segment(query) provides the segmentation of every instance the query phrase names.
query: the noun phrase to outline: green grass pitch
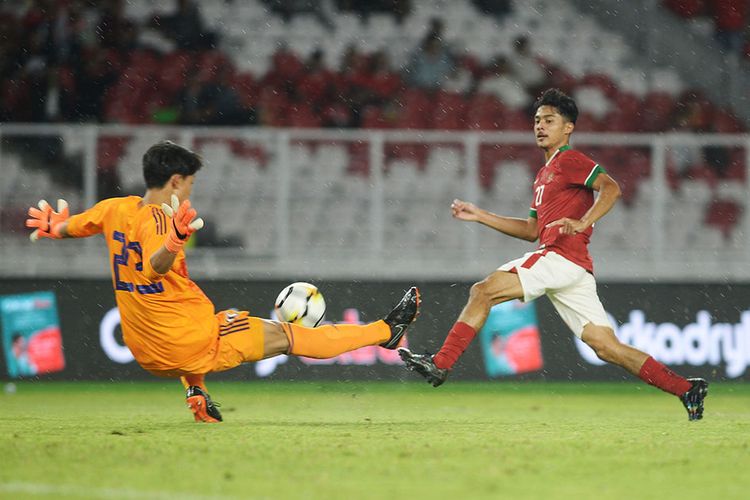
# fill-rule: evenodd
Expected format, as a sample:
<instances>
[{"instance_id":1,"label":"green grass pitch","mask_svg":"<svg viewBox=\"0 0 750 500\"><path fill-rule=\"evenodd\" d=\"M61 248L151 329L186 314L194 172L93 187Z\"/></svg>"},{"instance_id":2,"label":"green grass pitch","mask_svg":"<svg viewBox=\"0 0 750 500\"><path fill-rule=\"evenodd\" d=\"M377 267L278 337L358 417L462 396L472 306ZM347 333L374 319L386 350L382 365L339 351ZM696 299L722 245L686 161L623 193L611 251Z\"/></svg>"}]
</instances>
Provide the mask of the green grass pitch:
<instances>
[{"instance_id":1,"label":"green grass pitch","mask_svg":"<svg viewBox=\"0 0 750 500\"><path fill-rule=\"evenodd\" d=\"M678 399L638 383L449 383L436 390L422 383L295 383L261 382L208 384L213 397L223 404L224 424L193 424L179 383L20 383L15 394L0 394L0 498L136 498L140 499L267 498L373 499L390 498L470 499L693 498L750 498L750 385L713 383L710 390L704 421L689 422Z\"/></svg>"}]
</instances>

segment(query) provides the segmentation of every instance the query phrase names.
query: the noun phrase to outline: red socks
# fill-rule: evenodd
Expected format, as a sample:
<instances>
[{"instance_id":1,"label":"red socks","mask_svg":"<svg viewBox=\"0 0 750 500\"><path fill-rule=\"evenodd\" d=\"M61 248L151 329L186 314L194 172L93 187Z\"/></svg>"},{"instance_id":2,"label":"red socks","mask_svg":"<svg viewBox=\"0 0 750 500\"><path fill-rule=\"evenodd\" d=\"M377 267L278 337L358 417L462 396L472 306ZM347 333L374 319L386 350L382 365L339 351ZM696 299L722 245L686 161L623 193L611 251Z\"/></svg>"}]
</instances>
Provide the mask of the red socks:
<instances>
[{"instance_id":1,"label":"red socks","mask_svg":"<svg viewBox=\"0 0 750 500\"><path fill-rule=\"evenodd\" d=\"M691 389L692 385L689 381L675 373L661 363L649 356L640 369L639 376L643 381L664 391L679 396ZM455 363L467 348L477 333L470 325L462 322L456 322L452 328L439 352L434 356L433 360L436 366L441 369L451 369Z\"/></svg>"},{"instance_id":2,"label":"red socks","mask_svg":"<svg viewBox=\"0 0 750 500\"><path fill-rule=\"evenodd\" d=\"M649 384L657 387L666 392L679 396L691 389L692 384L684 378L678 375L665 366L649 356L640 369L639 376L642 380Z\"/></svg>"},{"instance_id":3,"label":"red socks","mask_svg":"<svg viewBox=\"0 0 750 500\"><path fill-rule=\"evenodd\" d=\"M451 369L455 363L472 341L476 334L476 330L466 323L460 322L456 322L450 331L443 345L438 353L434 356L433 360L436 366L441 369Z\"/></svg>"}]
</instances>

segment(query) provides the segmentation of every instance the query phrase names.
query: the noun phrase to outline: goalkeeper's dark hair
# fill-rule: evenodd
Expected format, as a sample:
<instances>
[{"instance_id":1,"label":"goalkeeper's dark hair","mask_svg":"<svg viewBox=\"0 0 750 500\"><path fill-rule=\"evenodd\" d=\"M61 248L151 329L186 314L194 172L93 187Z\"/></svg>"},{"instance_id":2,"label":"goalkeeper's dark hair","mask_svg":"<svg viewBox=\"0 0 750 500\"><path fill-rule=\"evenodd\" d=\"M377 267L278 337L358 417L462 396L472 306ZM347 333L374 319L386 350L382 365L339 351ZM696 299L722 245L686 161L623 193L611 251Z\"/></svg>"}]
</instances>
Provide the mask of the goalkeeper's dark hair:
<instances>
[{"instance_id":1,"label":"goalkeeper's dark hair","mask_svg":"<svg viewBox=\"0 0 750 500\"><path fill-rule=\"evenodd\" d=\"M556 108L560 115L572 123L576 122L578 115L578 109L575 100L557 88L552 88L545 90L535 103L533 109L534 113L542 106L551 106Z\"/></svg>"},{"instance_id":2,"label":"goalkeeper's dark hair","mask_svg":"<svg viewBox=\"0 0 750 500\"><path fill-rule=\"evenodd\" d=\"M144 178L147 188L162 188L175 173L184 176L194 175L202 166L202 160L199 154L170 141L162 141L151 146L144 155L142 161Z\"/></svg>"}]
</instances>

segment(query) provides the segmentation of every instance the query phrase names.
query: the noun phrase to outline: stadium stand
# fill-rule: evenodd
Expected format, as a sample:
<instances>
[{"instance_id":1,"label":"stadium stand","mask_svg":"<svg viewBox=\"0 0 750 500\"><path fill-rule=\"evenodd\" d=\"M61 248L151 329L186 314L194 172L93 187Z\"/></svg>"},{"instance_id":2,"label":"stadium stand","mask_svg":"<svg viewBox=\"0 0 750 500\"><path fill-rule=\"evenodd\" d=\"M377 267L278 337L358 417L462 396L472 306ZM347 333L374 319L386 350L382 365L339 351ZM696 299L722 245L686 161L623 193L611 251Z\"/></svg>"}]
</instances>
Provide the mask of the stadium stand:
<instances>
[{"instance_id":1,"label":"stadium stand","mask_svg":"<svg viewBox=\"0 0 750 500\"><path fill-rule=\"evenodd\" d=\"M746 0L664 0L664 5L677 15L692 24L697 30L712 34L724 50L737 56L742 55L747 56L750 43L745 32L747 24L748 9L750 6Z\"/></svg>"},{"instance_id":2,"label":"stadium stand","mask_svg":"<svg viewBox=\"0 0 750 500\"><path fill-rule=\"evenodd\" d=\"M588 132L693 132L742 133L746 127L731 111L714 105L699 89L687 88L675 71L665 67L646 76L633 62L638 58L625 39L606 30L567 3L544 0L508 3L509 8L493 16L484 15L482 1L395 2L397 9L374 11L339 10L334 3L300 11L279 8L284 2L180 1L164 12L147 0L88 2L11 2L0 8L0 27L9 35L2 40L0 118L7 122L76 122L133 124L230 125L307 128L425 129L465 131L529 131L529 108L540 89L555 85L575 95L581 108L578 129ZM370 173L368 145L355 142L309 141L292 145L289 156L296 174L290 188L309 197L293 198L291 220L317 220L322 229L309 229L306 239L336 246L356 239L371 209L364 202ZM275 184L271 146L247 141L215 141L196 138L195 144L210 165L195 195L197 204L210 204L223 224L213 244L252 246L260 255L273 252L274 231L231 240L242 225L261 229L274 215L249 204L244 186L251 186L251 199L273 202L275 193L255 187ZM704 221L699 233L717 236L709 247L740 241L734 231L744 216L745 151L738 147L675 147L667 157L670 192L664 193L668 214ZM414 245L453 244L452 234L436 236L434 217L463 180L461 146L398 143L385 146L386 228L428 220L414 233ZM510 187L529 185L541 159L534 147L482 145L478 158L482 199L500 212L527 203L526 191ZM17 222L19 209L40 192L61 192L80 201L80 179L53 185L53 176L19 144L9 143L3 147L3 168L10 172L3 181L3 229ZM582 148L603 164L623 185L625 205L613 218L628 219L644 216L652 203L650 153L646 147ZM140 172L133 168L155 136L146 132L129 137L100 136L96 150L100 195L139 192ZM704 2L665 2L686 18L704 13ZM76 138L68 138L55 160L70 164L77 151ZM688 245L691 233L678 222L674 242ZM406 203L419 198L420 210L405 210ZM621 243L635 248L647 242L629 238ZM540 19L553 13L557 22L540 25ZM228 207L244 201L244 210L234 212ZM220 182L225 175L234 180L226 186Z\"/></svg>"}]
</instances>

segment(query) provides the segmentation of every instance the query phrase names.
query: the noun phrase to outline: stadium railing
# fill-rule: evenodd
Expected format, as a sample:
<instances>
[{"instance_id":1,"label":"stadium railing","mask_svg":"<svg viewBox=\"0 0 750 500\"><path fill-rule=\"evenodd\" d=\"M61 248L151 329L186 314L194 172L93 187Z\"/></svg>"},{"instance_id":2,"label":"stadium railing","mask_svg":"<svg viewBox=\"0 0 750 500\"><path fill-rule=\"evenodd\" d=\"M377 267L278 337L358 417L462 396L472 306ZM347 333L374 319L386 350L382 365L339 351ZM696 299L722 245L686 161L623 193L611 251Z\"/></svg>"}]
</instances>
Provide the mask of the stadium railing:
<instances>
[{"instance_id":1,"label":"stadium railing","mask_svg":"<svg viewBox=\"0 0 750 500\"><path fill-rule=\"evenodd\" d=\"M139 160L148 146L161 139L171 139L202 153L207 164L198 176L192 200L208 223L189 252L192 275L207 278L268 278L285 277L413 279L473 279L535 247L478 226L452 220L449 207L453 197L466 199L497 213L526 218L531 197L531 182L543 159L529 132L451 132L404 130L346 130L170 127L109 125L1 125L0 135L0 277L99 277L109 273L106 256L96 241L30 244L23 224L25 208L42 198L65 197L75 213L110 195L143 194ZM747 214L750 171L750 135L731 135L575 133L573 145L589 154L623 185L624 200L598 224L591 242L597 275L604 280L739 281L750 279L750 218ZM715 173L705 159L706 147L721 151L727 168Z\"/></svg>"}]
</instances>

